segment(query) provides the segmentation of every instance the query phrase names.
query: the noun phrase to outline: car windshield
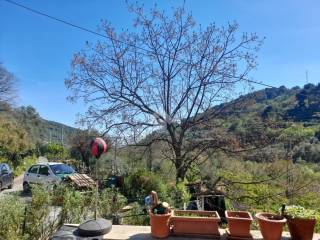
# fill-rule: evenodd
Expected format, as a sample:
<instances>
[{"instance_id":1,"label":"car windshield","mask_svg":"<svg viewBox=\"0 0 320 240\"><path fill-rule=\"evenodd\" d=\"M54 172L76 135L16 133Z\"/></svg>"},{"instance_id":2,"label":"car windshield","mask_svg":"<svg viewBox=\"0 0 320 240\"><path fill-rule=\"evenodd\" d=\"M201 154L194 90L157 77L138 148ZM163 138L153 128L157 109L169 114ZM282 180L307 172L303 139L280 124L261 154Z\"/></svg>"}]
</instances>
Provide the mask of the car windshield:
<instances>
[{"instance_id":1,"label":"car windshield","mask_svg":"<svg viewBox=\"0 0 320 240\"><path fill-rule=\"evenodd\" d=\"M71 174L75 172L75 170L71 167L65 164L53 164L55 165L50 165L50 167L52 170L54 174Z\"/></svg>"}]
</instances>

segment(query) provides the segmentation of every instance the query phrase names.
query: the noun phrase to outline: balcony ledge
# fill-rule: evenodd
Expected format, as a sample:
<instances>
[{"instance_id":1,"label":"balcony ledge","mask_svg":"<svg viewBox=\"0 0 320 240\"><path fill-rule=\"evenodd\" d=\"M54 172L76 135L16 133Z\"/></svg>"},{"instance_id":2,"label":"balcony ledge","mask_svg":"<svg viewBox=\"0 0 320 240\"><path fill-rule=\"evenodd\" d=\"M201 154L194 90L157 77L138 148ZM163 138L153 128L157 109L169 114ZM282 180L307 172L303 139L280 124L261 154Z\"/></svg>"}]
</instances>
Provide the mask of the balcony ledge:
<instances>
[{"instance_id":1,"label":"balcony ledge","mask_svg":"<svg viewBox=\"0 0 320 240\"><path fill-rule=\"evenodd\" d=\"M96 238L92 238L94 239L98 239L102 240L106 239L111 240L147 240L152 239L152 238L150 234L150 226L142 226L122 225L113 225L112 228L111 232L107 234L102 237ZM263 240L263 239L260 232L256 230L252 230L251 233L253 237L254 240ZM220 240L226 240L225 229L219 229L221 236ZM186 240L191 238L181 237L173 237L173 236L166 239L175 240ZM284 231L282 240L287 240L291 239L289 233ZM313 240L320 240L320 234L314 234ZM207 239L209 238L198 238L192 237L192 240L196 240ZM63 226L71 226L75 227L78 225L70 224L66 224ZM85 238L86 240L90 238Z\"/></svg>"}]
</instances>

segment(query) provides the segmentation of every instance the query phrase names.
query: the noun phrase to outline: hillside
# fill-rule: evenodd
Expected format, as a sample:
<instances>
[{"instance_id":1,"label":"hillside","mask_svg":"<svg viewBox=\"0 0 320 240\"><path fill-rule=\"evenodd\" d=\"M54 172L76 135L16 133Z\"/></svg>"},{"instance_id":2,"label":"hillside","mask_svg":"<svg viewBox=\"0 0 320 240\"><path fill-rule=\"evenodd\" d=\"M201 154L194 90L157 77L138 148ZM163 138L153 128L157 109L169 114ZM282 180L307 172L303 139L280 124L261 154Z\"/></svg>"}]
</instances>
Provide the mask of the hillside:
<instances>
[{"instance_id":1,"label":"hillside","mask_svg":"<svg viewBox=\"0 0 320 240\"><path fill-rule=\"evenodd\" d=\"M308 84L302 88L296 87L289 89L285 87L263 89L244 96L239 99L234 100L235 104L226 103L231 106L226 108L220 116L220 120L224 123L222 128L230 134L235 136L238 141L249 145L251 144L259 149L256 151L250 151L243 156L245 160L262 161L272 161L286 158L286 154L292 150L292 156L294 161L320 162L320 85ZM215 107L214 111L220 110L223 105Z\"/></svg>"},{"instance_id":2,"label":"hillside","mask_svg":"<svg viewBox=\"0 0 320 240\"><path fill-rule=\"evenodd\" d=\"M286 159L289 151L295 161L320 162L320 85L308 84L302 88L298 87L294 87L290 89L283 86L276 88L266 88L243 96L230 102L216 106L209 111L217 112L222 111L214 118L210 118L210 112L205 112L200 114L207 114L208 121L205 124L192 128L186 135L188 139L215 139L220 140L225 138L237 145L243 150L248 149L257 149L233 156L237 159L248 160L258 162L272 162L277 160ZM150 142L153 137L165 133L158 130L143 140L141 143ZM161 156L161 148L158 146L153 149L155 158Z\"/></svg>"},{"instance_id":3,"label":"hillside","mask_svg":"<svg viewBox=\"0 0 320 240\"><path fill-rule=\"evenodd\" d=\"M228 103L219 105L212 110L216 111L228 105L221 114L221 118L228 119L235 117L258 117L264 120L269 119L289 121L303 123L310 123L315 124L320 123L320 84L316 85L312 84L308 84L303 87L304 88L296 87L289 89L283 86L276 88L268 88L251 93L234 100Z\"/></svg>"},{"instance_id":4,"label":"hillside","mask_svg":"<svg viewBox=\"0 0 320 240\"><path fill-rule=\"evenodd\" d=\"M27 132L30 139L34 144L38 143L42 144L52 142L57 143L61 143L67 146L72 135L76 133L77 129L60 123L44 119L40 116L36 109L31 106L25 106L14 108L4 103L0 103L0 117L4 117L9 119L21 127Z\"/></svg>"}]
</instances>

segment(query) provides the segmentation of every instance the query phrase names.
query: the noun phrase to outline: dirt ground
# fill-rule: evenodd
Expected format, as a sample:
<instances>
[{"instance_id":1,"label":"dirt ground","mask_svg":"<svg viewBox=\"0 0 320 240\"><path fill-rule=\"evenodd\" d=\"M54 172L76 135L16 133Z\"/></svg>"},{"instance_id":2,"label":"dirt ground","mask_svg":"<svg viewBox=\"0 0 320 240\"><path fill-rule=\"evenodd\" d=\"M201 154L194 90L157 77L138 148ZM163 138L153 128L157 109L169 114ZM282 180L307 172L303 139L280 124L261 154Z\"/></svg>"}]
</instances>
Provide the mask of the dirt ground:
<instances>
[{"instance_id":1,"label":"dirt ground","mask_svg":"<svg viewBox=\"0 0 320 240\"><path fill-rule=\"evenodd\" d=\"M15 177L12 189L3 189L0 193L0 198L10 195L15 195L19 197L23 200L26 201L30 201L31 199L31 198L30 194L24 194L23 191L23 179L24 175L19 175L21 176Z\"/></svg>"}]
</instances>

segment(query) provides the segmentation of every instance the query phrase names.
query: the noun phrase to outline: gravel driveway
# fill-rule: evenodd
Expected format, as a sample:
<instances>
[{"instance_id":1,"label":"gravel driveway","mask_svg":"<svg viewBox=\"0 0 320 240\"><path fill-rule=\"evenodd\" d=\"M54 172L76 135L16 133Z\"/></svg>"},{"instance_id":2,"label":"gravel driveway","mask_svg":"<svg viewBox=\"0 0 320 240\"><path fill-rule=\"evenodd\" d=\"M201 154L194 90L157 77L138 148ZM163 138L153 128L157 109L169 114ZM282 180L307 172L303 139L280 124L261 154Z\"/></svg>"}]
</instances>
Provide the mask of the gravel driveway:
<instances>
[{"instance_id":1,"label":"gravel driveway","mask_svg":"<svg viewBox=\"0 0 320 240\"><path fill-rule=\"evenodd\" d=\"M3 189L0 193L0 198L6 196L14 194L15 195L19 196L22 200L27 201L31 199L32 198L28 195L30 194L24 194L23 191L23 179L24 175L19 175L21 176L15 177L12 189Z\"/></svg>"}]
</instances>

